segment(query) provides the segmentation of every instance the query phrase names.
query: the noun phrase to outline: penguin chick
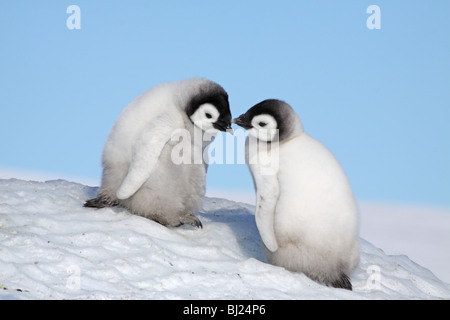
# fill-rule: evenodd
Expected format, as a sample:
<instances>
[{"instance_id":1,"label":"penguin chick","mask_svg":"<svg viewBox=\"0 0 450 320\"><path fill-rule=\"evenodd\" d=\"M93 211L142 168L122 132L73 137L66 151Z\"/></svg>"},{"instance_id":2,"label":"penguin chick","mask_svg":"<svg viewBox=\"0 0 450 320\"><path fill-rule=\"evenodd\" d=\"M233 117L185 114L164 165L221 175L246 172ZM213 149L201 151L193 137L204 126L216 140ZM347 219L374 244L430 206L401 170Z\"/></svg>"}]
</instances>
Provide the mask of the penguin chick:
<instances>
[{"instance_id":1,"label":"penguin chick","mask_svg":"<svg viewBox=\"0 0 450 320\"><path fill-rule=\"evenodd\" d=\"M289 270L303 273L312 279L329 286L351 290L350 274L359 263L358 224L358 211L351 187L341 166L331 152L321 143L303 132L301 121L291 106L281 100L265 100L249 109L246 113L232 121L248 130L249 135L246 142L246 160L253 178L257 196L255 217L257 226L264 244L265 252L269 263L284 267Z\"/></svg>"},{"instance_id":2,"label":"penguin chick","mask_svg":"<svg viewBox=\"0 0 450 320\"><path fill-rule=\"evenodd\" d=\"M98 208L118 206L128 209L131 213L146 217L166 226L178 226L185 224L202 227L200 220L193 215L200 209L205 192L207 164L203 160L204 152L213 138L204 139L205 132L213 136L219 131L231 129L231 116L227 92L219 85L206 79L193 78L182 81L163 83L152 88L135 99L123 110L113 127L105 144L102 157L103 172L101 185L96 198L87 201L83 206Z\"/></svg>"}]
</instances>

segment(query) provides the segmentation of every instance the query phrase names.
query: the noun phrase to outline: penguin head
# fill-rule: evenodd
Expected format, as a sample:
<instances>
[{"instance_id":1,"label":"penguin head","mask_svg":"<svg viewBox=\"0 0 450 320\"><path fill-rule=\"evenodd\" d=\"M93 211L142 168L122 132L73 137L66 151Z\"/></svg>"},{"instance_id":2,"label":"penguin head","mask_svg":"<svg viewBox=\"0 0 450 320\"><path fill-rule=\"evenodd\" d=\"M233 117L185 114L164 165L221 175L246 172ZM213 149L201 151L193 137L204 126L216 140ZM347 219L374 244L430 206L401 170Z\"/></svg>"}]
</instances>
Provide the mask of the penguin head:
<instances>
[{"instance_id":1,"label":"penguin head","mask_svg":"<svg viewBox=\"0 0 450 320\"><path fill-rule=\"evenodd\" d=\"M215 83L207 80L196 91L189 101L186 108L186 112L193 124L204 131L209 130L217 130L224 131L231 130L231 115L228 98L228 95L222 87Z\"/></svg>"},{"instance_id":2,"label":"penguin head","mask_svg":"<svg viewBox=\"0 0 450 320\"><path fill-rule=\"evenodd\" d=\"M232 121L236 124L247 130L250 135L262 141L271 142L277 140L281 142L299 134L303 131L300 119L290 105L283 101L274 99L269 99L261 102L252 107L248 111Z\"/></svg>"}]
</instances>

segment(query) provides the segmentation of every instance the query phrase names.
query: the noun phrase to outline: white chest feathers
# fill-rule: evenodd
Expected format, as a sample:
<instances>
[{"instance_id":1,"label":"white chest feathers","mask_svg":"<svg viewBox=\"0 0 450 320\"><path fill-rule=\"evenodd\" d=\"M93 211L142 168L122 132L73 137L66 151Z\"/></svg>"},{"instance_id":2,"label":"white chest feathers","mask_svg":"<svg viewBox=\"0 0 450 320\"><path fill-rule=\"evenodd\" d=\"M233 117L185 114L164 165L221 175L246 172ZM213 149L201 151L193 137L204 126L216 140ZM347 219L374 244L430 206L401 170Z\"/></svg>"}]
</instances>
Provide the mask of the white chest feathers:
<instances>
[{"instance_id":1,"label":"white chest feathers","mask_svg":"<svg viewBox=\"0 0 450 320\"><path fill-rule=\"evenodd\" d=\"M256 152L248 156L249 166L255 182L257 198L256 220L266 247L272 251L276 251L279 245L285 241L307 241L327 242L331 244L338 239L343 239L350 243L357 236L358 216L357 209L351 187L342 168L334 156L323 144L304 133L296 137L278 144L273 144L268 153L264 147L253 148ZM261 146L261 141L254 141ZM252 150L251 144L248 150Z\"/></svg>"}]
</instances>

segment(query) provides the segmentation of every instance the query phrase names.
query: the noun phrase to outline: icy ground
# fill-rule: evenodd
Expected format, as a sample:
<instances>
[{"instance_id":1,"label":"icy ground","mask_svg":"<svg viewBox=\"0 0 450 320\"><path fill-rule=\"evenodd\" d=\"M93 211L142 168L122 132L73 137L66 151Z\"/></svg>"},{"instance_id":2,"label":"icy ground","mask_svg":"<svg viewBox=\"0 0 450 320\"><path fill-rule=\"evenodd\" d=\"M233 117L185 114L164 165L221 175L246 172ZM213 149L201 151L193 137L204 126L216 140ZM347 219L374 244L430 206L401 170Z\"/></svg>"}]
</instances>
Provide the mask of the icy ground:
<instances>
[{"instance_id":1,"label":"icy ground","mask_svg":"<svg viewBox=\"0 0 450 320\"><path fill-rule=\"evenodd\" d=\"M96 188L61 180L49 181L44 183L10 179L0 181L0 299L442 299L450 299L450 285L439 280L428 270L411 261L407 256L390 256L361 238L361 262L359 268L352 274L353 292L325 287L312 281L302 274L293 273L266 263L259 235L255 225L252 206L215 198L206 198L202 210L198 215L203 224L203 229L198 230L188 226L177 228L167 228L147 219L129 214L126 210L117 208L96 210L81 207L84 201L96 195Z\"/></svg>"}]
</instances>

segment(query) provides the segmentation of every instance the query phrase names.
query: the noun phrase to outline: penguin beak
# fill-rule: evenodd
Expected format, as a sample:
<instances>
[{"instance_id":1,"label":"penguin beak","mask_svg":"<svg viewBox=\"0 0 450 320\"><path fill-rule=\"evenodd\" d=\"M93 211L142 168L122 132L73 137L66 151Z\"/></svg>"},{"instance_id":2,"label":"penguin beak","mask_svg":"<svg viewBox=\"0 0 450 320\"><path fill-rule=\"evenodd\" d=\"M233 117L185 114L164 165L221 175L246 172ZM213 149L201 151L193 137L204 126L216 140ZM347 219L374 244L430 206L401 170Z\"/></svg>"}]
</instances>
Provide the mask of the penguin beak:
<instances>
[{"instance_id":1,"label":"penguin beak","mask_svg":"<svg viewBox=\"0 0 450 320\"><path fill-rule=\"evenodd\" d=\"M234 133L232 128L231 127L231 123L227 123L224 121L217 121L217 122L213 124L213 127L221 131L227 132L233 135Z\"/></svg>"},{"instance_id":2,"label":"penguin beak","mask_svg":"<svg viewBox=\"0 0 450 320\"><path fill-rule=\"evenodd\" d=\"M239 126L243 127L243 128L248 130L248 129L252 128L251 124L248 122L247 118L244 114L236 118L231 121Z\"/></svg>"}]
</instances>

